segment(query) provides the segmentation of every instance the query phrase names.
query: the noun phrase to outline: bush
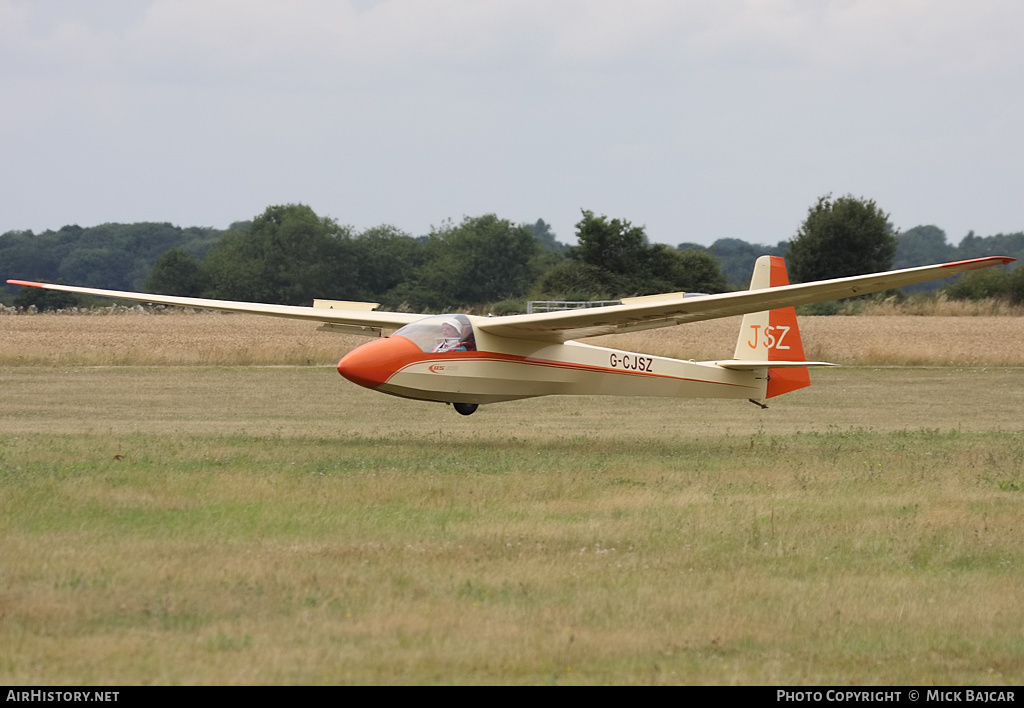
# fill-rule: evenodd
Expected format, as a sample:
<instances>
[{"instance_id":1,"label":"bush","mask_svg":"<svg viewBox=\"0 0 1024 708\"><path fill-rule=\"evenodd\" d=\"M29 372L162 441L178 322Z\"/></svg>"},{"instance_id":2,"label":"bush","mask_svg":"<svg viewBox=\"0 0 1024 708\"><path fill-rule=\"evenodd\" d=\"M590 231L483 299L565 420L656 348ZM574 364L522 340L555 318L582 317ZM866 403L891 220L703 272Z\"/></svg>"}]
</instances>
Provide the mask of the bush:
<instances>
[{"instance_id":1,"label":"bush","mask_svg":"<svg viewBox=\"0 0 1024 708\"><path fill-rule=\"evenodd\" d=\"M829 302L813 303L797 306L796 309L797 314L803 316L831 316L840 314L844 307L843 303L836 301L827 301Z\"/></svg>"},{"instance_id":2,"label":"bush","mask_svg":"<svg viewBox=\"0 0 1024 708\"><path fill-rule=\"evenodd\" d=\"M1010 299L1010 289L1011 273L1003 268L991 268L983 270L974 271L961 276L951 283L943 288L942 292L949 298L953 300L979 300L991 298L1000 299ZM1014 276L1019 280L1020 276Z\"/></svg>"},{"instance_id":3,"label":"bush","mask_svg":"<svg viewBox=\"0 0 1024 708\"><path fill-rule=\"evenodd\" d=\"M1007 292L1010 302L1015 305L1020 305L1024 304L1024 267L1018 267L1009 273Z\"/></svg>"},{"instance_id":4,"label":"bush","mask_svg":"<svg viewBox=\"0 0 1024 708\"><path fill-rule=\"evenodd\" d=\"M544 274L537 285L537 299L592 300L613 299L618 296L621 288L620 279L608 271L597 266L579 261L569 260L556 265Z\"/></svg>"},{"instance_id":5,"label":"bush","mask_svg":"<svg viewBox=\"0 0 1024 708\"><path fill-rule=\"evenodd\" d=\"M481 308L482 314L491 314L495 316L522 314L527 312L527 303L525 299L508 299L485 306Z\"/></svg>"},{"instance_id":6,"label":"bush","mask_svg":"<svg viewBox=\"0 0 1024 708\"><path fill-rule=\"evenodd\" d=\"M23 287L21 292L13 301L14 306L26 310L33 305L38 312L46 311L54 311L72 308L80 305L80 299L78 295L71 293L32 287Z\"/></svg>"}]
</instances>

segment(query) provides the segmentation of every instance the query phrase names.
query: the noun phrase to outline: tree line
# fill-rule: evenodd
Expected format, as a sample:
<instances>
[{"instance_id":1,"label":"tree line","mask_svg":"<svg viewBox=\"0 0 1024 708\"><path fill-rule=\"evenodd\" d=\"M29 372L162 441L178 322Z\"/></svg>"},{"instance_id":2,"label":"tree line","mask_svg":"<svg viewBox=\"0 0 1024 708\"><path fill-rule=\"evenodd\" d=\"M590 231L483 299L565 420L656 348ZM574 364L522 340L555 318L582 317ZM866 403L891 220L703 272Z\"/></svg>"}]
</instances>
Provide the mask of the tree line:
<instances>
[{"instance_id":1,"label":"tree line","mask_svg":"<svg viewBox=\"0 0 1024 708\"><path fill-rule=\"evenodd\" d=\"M997 254L1024 257L1024 233L979 237L971 233L954 247L937 226L919 226L899 234L890 226L889 217L871 200L826 195L813 204L793 239L770 246L723 238L708 247L688 242L675 247L649 242L644 226L583 210L575 232L577 246L560 243L545 221L517 224L492 214L444 222L419 238L384 224L359 232L300 204L270 206L252 221L235 222L227 230L154 224L107 224L90 228L66 226L56 232L11 231L0 235L0 273L3 277L192 296L305 305L317 298L381 302L384 308L435 311L487 306L494 314L521 310L525 299L606 299L678 291L714 293L746 287L755 258L765 254L786 256L794 282ZM34 290L19 297L44 308L58 294ZM9 285L4 300L12 302L18 290Z\"/></svg>"},{"instance_id":2,"label":"tree line","mask_svg":"<svg viewBox=\"0 0 1024 708\"><path fill-rule=\"evenodd\" d=\"M9 232L0 237L0 258L5 278L50 280L111 289L141 290L168 294L288 304L308 304L315 298L380 302L384 308L435 311L490 305L498 311L520 309L528 295L570 299L605 299L675 290L720 292L729 286L712 256L680 251L661 244L649 245L644 228L584 211L576 229L580 246L570 247L558 242L544 220L519 225L492 214L445 222L418 238L386 224L359 232L300 204L271 206L250 222L239 222L226 231L178 229L166 224L145 224L132 236L130 225L97 227L95 235L73 226L36 236L30 232ZM72 235L79 235L82 251L94 254L92 271L64 267L79 260ZM148 237L160 237L161 254L143 247ZM115 234L104 253L99 246L102 234Z\"/></svg>"}]
</instances>

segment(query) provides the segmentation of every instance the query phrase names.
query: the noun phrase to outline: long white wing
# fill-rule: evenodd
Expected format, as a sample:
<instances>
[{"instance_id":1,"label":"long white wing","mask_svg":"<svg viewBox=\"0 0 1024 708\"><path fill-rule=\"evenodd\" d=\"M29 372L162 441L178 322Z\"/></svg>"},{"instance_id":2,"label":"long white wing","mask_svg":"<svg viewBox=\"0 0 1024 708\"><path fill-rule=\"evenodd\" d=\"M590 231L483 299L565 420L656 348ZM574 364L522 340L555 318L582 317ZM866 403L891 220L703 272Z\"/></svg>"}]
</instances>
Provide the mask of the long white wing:
<instances>
[{"instance_id":1,"label":"long white wing","mask_svg":"<svg viewBox=\"0 0 1024 708\"><path fill-rule=\"evenodd\" d=\"M850 277L747 291L689 297L680 297L589 309L513 316L474 320L474 326L491 334L514 338L558 342L598 335L637 331L750 313L797 305L830 301L942 278L973 270L1009 263L1016 259L1005 257L989 257Z\"/></svg>"},{"instance_id":2,"label":"long white wing","mask_svg":"<svg viewBox=\"0 0 1024 708\"><path fill-rule=\"evenodd\" d=\"M426 315L410 313L379 312L368 309L351 310L267 304L151 294L90 288L14 280L8 280L7 283L87 295L168 305L299 319L328 324L347 325L358 327L396 329L422 318ZM375 304L365 303L367 307Z\"/></svg>"},{"instance_id":3,"label":"long white wing","mask_svg":"<svg viewBox=\"0 0 1024 708\"><path fill-rule=\"evenodd\" d=\"M876 292L950 276L969 271L1013 262L1013 258L996 256L872 274L778 287L702 296L659 298L620 305L580 310L487 318L473 318L474 326L491 334L513 338L557 342L599 335L637 331L810 303L823 302ZM217 300L108 290L14 280L7 280L12 284L104 297L187 307L266 315L357 327L395 329L425 317L421 314L332 309Z\"/></svg>"}]
</instances>

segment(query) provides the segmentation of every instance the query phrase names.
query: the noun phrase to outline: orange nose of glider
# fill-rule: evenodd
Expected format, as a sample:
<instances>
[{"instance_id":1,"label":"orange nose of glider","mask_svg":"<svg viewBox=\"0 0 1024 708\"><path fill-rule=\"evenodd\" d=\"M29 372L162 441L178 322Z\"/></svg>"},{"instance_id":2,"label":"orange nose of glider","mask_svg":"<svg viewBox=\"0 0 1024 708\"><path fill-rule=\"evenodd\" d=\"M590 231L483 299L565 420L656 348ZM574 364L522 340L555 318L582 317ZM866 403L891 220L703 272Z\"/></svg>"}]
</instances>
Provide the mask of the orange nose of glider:
<instances>
[{"instance_id":1,"label":"orange nose of glider","mask_svg":"<svg viewBox=\"0 0 1024 708\"><path fill-rule=\"evenodd\" d=\"M337 367L340 374L350 381L364 387L375 389L387 382L390 377L400 369L415 361L424 357L423 351L409 339L401 336L391 336L361 345L342 358Z\"/></svg>"}]
</instances>

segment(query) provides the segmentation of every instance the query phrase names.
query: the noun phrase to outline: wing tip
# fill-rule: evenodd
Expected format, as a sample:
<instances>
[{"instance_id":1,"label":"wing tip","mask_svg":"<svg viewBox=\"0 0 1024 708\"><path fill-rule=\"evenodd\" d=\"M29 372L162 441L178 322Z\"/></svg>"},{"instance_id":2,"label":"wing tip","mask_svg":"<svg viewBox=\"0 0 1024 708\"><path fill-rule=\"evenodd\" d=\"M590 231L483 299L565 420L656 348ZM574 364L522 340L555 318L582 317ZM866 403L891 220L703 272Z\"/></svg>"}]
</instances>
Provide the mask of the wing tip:
<instances>
[{"instance_id":1,"label":"wing tip","mask_svg":"<svg viewBox=\"0 0 1024 708\"><path fill-rule=\"evenodd\" d=\"M43 287L42 283L12 279L8 279L6 284L19 285L29 287Z\"/></svg>"},{"instance_id":2,"label":"wing tip","mask_svg":"<svg viewBox=\"0 0 1024 708\"><path fill-rule=\"evenodd\" d=\"M960 267L974 265L981 267L999 264L1005 265L1017 260L1016 258L1004 256L990 256L964 260L942 264L942 267Z\"/></svg>"}]
</instances>

